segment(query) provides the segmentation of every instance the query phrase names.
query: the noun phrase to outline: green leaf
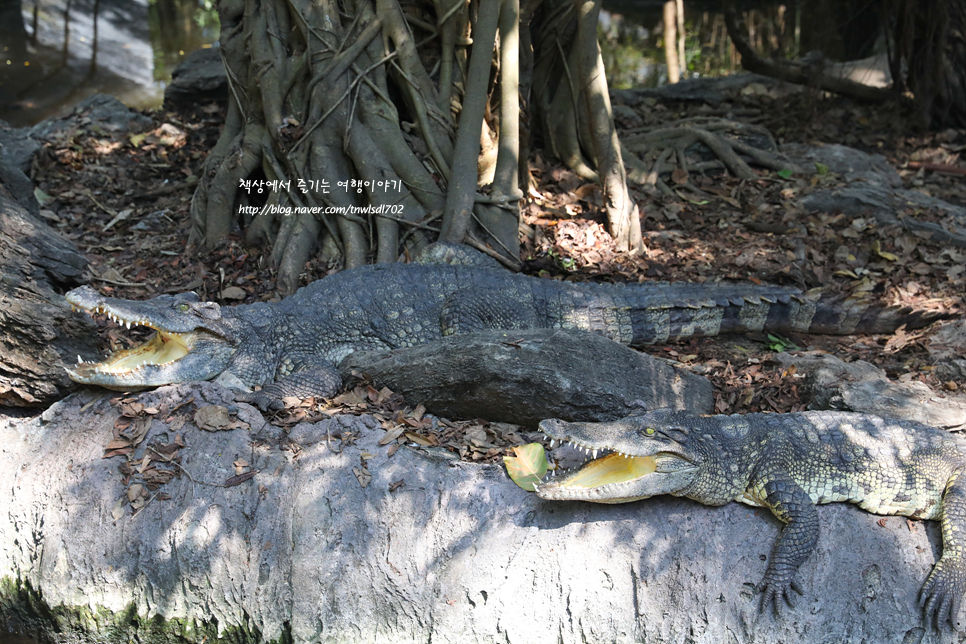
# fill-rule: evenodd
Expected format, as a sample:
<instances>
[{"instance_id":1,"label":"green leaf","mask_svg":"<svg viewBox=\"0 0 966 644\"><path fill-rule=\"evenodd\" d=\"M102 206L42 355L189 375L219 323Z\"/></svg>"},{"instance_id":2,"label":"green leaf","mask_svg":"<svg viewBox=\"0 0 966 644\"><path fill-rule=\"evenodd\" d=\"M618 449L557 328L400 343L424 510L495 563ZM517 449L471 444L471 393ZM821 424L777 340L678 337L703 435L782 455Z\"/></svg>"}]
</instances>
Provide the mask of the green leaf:
<instances>
[{"instance_id":1,"label":"green leaf","mask_svg":"<svg viewBox=\"0 0 966 644\"><path fill-rule=\"evenodd\" d=\"M789 350L799 350L798 346L793 343L790 339L768 334L768 345L769 349L775 352L783 352Z\"/></svg>"},{"instance_id":2,"label":"green leaf","mask_svg":"<svg viewBox=\"0 0 966 644\"><path fill-rule=\"evenodd\" d=\"M41 206L45 207L52 203L56 199L49 195L42 190L38 187L34 187L34 193L35 197Z\"/></svg>"},{"instance_id":3,"label":"green leaf","mask_svg":"<svg viewBox=\"0 0 966 644\"><path fill-rule=\"evenodd\" d=\"M534 492L534 484L539 484L547 472L548 466L543 447L540 443L531 443L526 445L512 447L516 456L504 456L504 463L510 478L520 487L527 491Z\"/></svg>"},{"instance_id":4,"label":"green leaf","mask_svg":"<svg viewBox=\"0 0 966 644\"><path fill-rule=\"evenodd\" d=\"M819 162L815 162L815 166L817 171L819 175L824 175L828 174L829 170L828 166Z\"/></svg>"},{"instance_id":5,"label":"green leaf","mask_svg":"<svg viewBox=\"0 0 966 644\"><path fill-rule=\"evenodd\" d=\"M793 170L786 168L777 172L778 176L786 180L790 179L793 175Z\"/></svg>"}]
</instances>

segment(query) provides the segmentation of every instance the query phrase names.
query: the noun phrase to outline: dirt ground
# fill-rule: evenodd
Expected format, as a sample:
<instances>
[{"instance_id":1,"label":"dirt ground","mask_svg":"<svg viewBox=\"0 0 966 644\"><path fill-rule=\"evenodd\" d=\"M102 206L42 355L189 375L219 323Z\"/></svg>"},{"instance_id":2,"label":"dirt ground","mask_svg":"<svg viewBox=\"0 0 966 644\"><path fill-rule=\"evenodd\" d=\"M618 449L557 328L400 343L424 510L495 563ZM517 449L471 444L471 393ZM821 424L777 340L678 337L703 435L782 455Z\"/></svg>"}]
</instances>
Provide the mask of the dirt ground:
<instances>
[{"instance_id":1,"label":"dirt ground","mask_svg":"<svg viewBox=\"0 0 966 644\"><path fill-rule=\"evenodd\" d=\"M966 277L966 248L946 247L896 228L878 227L873 218L851 218L836 212L808 214L798 205L802 196L842 180L831 174L786 177L758 168L758 180L691 174L690 181L712 198L698 199L679 191L673 198L631 187L643 214L645 252L633 255L616 251L605 231L598 189L537 152L531 158L531 187L521 234L527 273L559 279L612 281L677 280L746 280L824 288L840 294L869 294L888 304L962 312ZM94 126L82 126L48 146L37 158L34 182L46 196L42 213L49 223L75 242L90 259L94 286L113 296L142 299L164 292L196 291L203 298L229 304L276 299L273 268L268 265L266 249L247 246L241 232L208 253L186 252L190 199L207 152L216 141L224 113L214 104L187 114L160 111L150 114L157 128L145 133L115 137ZM618 127L674 123L681 118L721 113L768 128L778 142L838 143L885 156L901 175L905 186L966 207L966 132L911 133L900 105L862 105L837 97L806 92L785 97L747 95L713 109L695 103L653 103L628 124L618 117ZM887 336L849 337L820 336L712 338L646 349L654 355L680 364L712 380L718 413L801 410L807 404L792 374L784 373L770 357L778 350L818 350L832 353L847 361L867 360L895 378L921 380L937 390L958 391L966 382L937 380L929 347L930 328ZM340 398L337 408L375 408L386 418L394 417L430 444L448 445L471 458L488 460L502 453L498 433L512 444L521 440L512 431L477 433L478 449L465 450L467 436L490 425L480 421L457 433L444 424L431 431L419 408L412 410L387 393L361 388ZM325 413L311 402L290 407L277 418L283 424ZM128 346L138 334L104 321L106 344ZM305 266L303 284L321 278L340 267L314 259ZM943 172L911 167L911 162L939 164ZM929 211L904 214L930 219Z\"/></svg>"}]
</instances>

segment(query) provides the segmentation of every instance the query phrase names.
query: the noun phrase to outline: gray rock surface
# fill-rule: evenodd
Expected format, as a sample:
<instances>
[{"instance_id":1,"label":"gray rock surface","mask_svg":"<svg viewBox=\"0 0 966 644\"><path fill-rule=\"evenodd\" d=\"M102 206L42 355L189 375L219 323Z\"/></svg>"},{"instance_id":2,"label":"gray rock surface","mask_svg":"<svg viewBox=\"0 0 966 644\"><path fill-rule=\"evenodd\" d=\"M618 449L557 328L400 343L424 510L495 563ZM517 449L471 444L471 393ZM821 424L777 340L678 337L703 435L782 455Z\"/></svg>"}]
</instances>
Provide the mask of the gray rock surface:
<instances>
[{"instance_id":1,"label":"gray rock surface","mask_svg":"<svg viewBox=\"0 0 966 644\"><path fill-rule=\"evenodd\" d=\"M917 591L939 554L937 525L866 514L848 505L825 506L819 510L822 534L816 551L802 568L805 595L783 620L758 615L752 587L760 580L780 525L768 513L736 504L713 509L670 497L620 505L545 502L511 484L500 467L455 462L447 456L404 447L392 454L377 442L384 434L372 418L339 416L311 425L298 425L284 438L247 405L237 405L237 416L252 428L205 432L190 422L173 431L163 421L174 406L194 397L180 414L211 403L231 407L229 391L209 383L168 387L140 395L140 402L161 409L131 459L137 467L148 443L182 440L182 475L160 488L171 500L154 500L134 517L129 508L115 521L111 511L128 490L117 467L124 457L101 458L119 412L86 391L53 406L39 418L0 418L0 470L6 474L0 498L0 576L30 584L62 616L72 610L130 611L139 618L102 641L134 641L158 619L182 619L184 624L216 623L224 633L258 633L267 642L289 635L295 644L323 642L474 642L817 643L865 642L906 644L960 641L962 636L923 630L915 601ZM247 460L258 474L234 487L217 487L236 473L233 461ZM105 629L104 612L99 622L61 619L63 629ZM373 478L364 488L353 471L364 465ZM0 604L0 619L9 618L14 606L9 595ZM325 438L358 433L351 444ZM186 627L181 643L202 640Z\"/></svg>"},{"instance_id":2,"label":"gray rock surface","mask_svg":"<svg viewBox=\"0 0 966 644\"><path fill-rule=\"evenodd\" d=\"M33 186L29 178L17 166L7 163L0 151L0 196L5 196L15 201L25 208L32 215L36 217L39 213L39 204L35 198Z\"/></svg>"},{"instance_id":3,"label":"gray rock surface","mask_svg":"<svg viewBox=\"0 0 966 644\"><path fill-rule=\"evenodd\" d=\"M379 388L387 386L413 404L421 404L437 415L454 418L483 418L533 427L544 418L560 418L566 420L611 420L625 416L635 410L662 408L688 409L696 413L711 413L713 404L711 384L707 379L679 369L599 335L585 332L540 329L536 330L494 331L466 334L407 349L382 352L356 352L345 358L340 366L344 380L350 379L353 372L368 374Z\"/></svg>"},{"instance_id":4,"label":"gray rock surface","mask_svg":"<svg viewBox=\"0 0 966 644\"><path fill-rule=\"evenodd\" d=\"M951 392L938 393L922 382L912 379L899 382L889 379L886 373L868 362L859 360L849 363L829 354L821 353L794 354L778 353L774 358L787 368L794 365L798 374L804 378L810 409L829 409L861 412L908 419L933 426L957 431L966 429L966 395Z\"/></svg>"},{"instance_id":5,"label":"gray rock surface","mask_svg":"<svg viewBox=\"0 0 966 644\"><path fill-rule=\"evenodd\" d=\"M153 126L152 119L128 107L116 98L106 94L95 94L78 103L68 115L62 118L45 120L30 128L31 137L46 139L62 134L74 127L98 127L107 132L139 132Z\"/></svg>"},{"instance_id":6,"label":"gray rock surface","mask_svg":"<svg viewBox=\"0 0 966 644\"><path fill-rule=\"evenodd\" d=\"M4 122L0 122L0 160L17 169L26 176L30 174L34 154L41 148L41 143L32 136L31 128L14 128Z\"/></svg>"},{"instance_id":7,"label":"gray rock surface","mask_svg":"<svg viewBox=\"0 0 966 644\"><path fill-rule=\"evenodd\" d=\"M832 172L842 175L846 182L844 187L816 191L803 197L802 203L807 211L842 212L851 216L872 216L882 225L895 225L938 241L966 248L966 208L948 203L915 190L903 189L900 177L882 155L870 155L841 145L807 146L803 144L788 144L781 146L781 151L800 167L813 167L816 162L824 164ZM918 209L938 211L943 217L942 222L920 221L912 217L897 217L895 213Z\"/></svg>"},{"instance_id":8,"label":"gray rock surface","mask_svg":"<svg viewBox=\"0 0 966 644\"><path fill-rule=\"evenodd\" d=\"M213 100L227 102L229 89L227 74L221 56L220 48L215 47L193 51L176 67L172 74L172 81L165 89L164 103L167 109L179 105L192 105L200 102Z\"/></svg>"}]
</instances>

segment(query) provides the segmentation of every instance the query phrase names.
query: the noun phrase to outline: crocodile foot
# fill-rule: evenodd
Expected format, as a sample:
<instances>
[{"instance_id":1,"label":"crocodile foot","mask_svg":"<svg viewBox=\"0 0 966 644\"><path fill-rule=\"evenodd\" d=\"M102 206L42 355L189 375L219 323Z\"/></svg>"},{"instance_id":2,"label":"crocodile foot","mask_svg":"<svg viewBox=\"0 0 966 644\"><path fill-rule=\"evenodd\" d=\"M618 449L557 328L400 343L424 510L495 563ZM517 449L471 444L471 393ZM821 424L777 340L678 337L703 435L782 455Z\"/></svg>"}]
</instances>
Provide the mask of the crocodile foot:
<instances>
[{"instance_id":1,"label":"crocodile foot","mask_svg":"<svg viewBox=\"0 0 966 644\"><path fill-rule=\"evenodd\" d=\"M944 554L935 566L921 590L919 596L919 604L924 612L924 620L926 624L933 624L938 630L946 621L955 629L963 597L966 592L966 567L962 560L947 558Z\"/></svg>"},{"instance_id":2,"label":"crocodile foot","mask_svg":"<svg viewBox=\"0 0 966 644\"><path fill-rule=\"evenodd\" d=\"M783 616L784 603L794 609L796 604L790 591L793 590L800 595L804 594L802 586L795 573L775 571L770 567L762 581L755 590L762 595L760 606L760 611L765 612L770 604L780 620Z\"/></svg>"},{"instance_id":3,"label":"crocodile foot","mask_svg":"<svg viewBox=\"0 0 966 644\"><path fill-rule=\"evenodd\" d=\"M263 389L249 393L236 393L234 399L236 402L244 402L255 405L263 412L280 410L284 407L284 403L279 397L275 396Z\"/></svg>"}]
</instances>

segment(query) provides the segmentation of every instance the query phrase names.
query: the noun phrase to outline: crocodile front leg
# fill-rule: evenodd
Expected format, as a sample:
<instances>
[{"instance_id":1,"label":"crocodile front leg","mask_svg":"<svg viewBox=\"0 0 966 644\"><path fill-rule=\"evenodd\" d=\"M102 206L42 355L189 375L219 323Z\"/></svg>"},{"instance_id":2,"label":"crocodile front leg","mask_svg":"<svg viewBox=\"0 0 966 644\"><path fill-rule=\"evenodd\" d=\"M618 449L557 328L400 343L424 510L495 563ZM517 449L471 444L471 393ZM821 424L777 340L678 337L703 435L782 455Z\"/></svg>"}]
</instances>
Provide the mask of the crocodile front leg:
<instances>
[{"instance_id":1,"label":"crocodile front leg","mask_svg":"<svg viewBox=\"0 0 966 644\"><path fill-rule=\"evenodd\" d=\"M260 390L250 393L236 394L235 400L254 404L262 410L279 409L283 406L282 399L286 397L306 398L311 397L331 398L341 389L343 383L339 372L331 363L316 361L300 362L293 362L288 373L275 381L264 386Z\"/></svg>"},{"instance_id":2,"label":"crocodile front leg","mask_svg":"<svg viewBox=\"0 0 966 644\"><path fill-rule=\"evenodd\" d=\"M963 479L963 472L956 472L948 482L943 496L940 520L943 540L942 555L930 574L920 592L920 605L923 609L926 623L934 623L938 629L945 620L955 627L966 588L966 483Z\"/></svg>"},{"instance_id":3,"label":"crocodile front leg","mask_svg":"<svg viewBox=\"0 0 966 644\"><path fill-rule=\"evenodd\" d=\"M798 569L813 551L819 537L819 521L816 507L805 490L785 473L771 473L766 476L758 477L758 483L753 482L751 489L785 526L775 545L764 578L756 589L762 594L761 607L763 611L771 603L780 619L785 601L794 608L790 590L793 589L801 595L803 591L798 578Z\"/></svg>"}]
</instances>

